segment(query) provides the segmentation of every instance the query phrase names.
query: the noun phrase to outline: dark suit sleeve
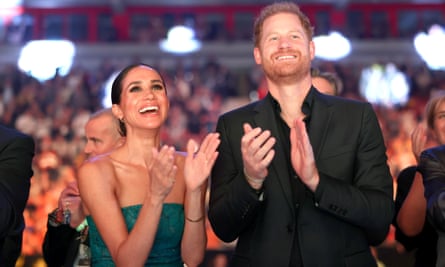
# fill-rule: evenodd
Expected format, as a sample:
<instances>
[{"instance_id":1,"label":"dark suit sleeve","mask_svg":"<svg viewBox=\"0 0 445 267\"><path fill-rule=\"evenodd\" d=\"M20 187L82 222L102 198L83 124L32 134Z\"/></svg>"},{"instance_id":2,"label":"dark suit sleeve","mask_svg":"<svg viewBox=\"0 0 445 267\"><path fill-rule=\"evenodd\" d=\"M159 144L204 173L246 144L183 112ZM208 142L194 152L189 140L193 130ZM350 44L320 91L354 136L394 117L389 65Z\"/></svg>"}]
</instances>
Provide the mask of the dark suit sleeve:
<instances>
[{"instance_id":1,"label":"dark suit sleeve","mask_svg":"<svg viewBox=\"0 0 445 267\"><path fill-rule=\"evenodd\" d=\"M315 193L316 206L347 222L357 226L364 231L370 245L378 245L386 238L394 215L393 186L393 180L387 163L386 149L378 120L370 104L357 106L349 111L338 112L341 117L335 119L342 120L349 119L353 125L342 131L348 131L354 134L354 140L343 141L347 135L349 140L351 135L347 133L334 135L337 142L329 143L335 147L325 149L331 153L336 153L336 157L331 157L324 160L327 172L319 168L320 181ZM338 142L356 142L353 146L341 148ZM332 177L333 173L337 174L341 177Z\"/></svg>"},{"instance_id":2,"label":"dark suit sleeve","mask_svg":"<svg viewBox=\"0 0 445 267\"><path fill-rule=\"evenodd\" d=\"M445 233L445 146L441 146L423 151L420 158L419 170L422 174L425 191L425 195L427 202L427 214L428 218L435 228Z\"/></svg>"},{"instance_id":3,"label":"dark suit sleeve","mask_svg":"<svg viewBox=\"0 0 445 267\"><path fill-rule=\"evenodd\" d=\"M47 226L47 232L46 232L42 248L43 250L43 256L45 261L49 267L54 267L63 266L65 263L72 246L78 244L75 240L79 233L68 225L60 225L56 227L51 225L48 221Z\"/></svg>"},{"instance_id":4,"label":"dark suit sleeve","mask_svg":"<svg viewBox=\"0 0 445 267\"><path fill-rule=\"evenodd\" d=\"M24 209L29 196L30 184L30 180L33 174L32 165L32 161L34 154L34 141L30 136L24 135L17 131L0 126L0 266L14 266L17 259L21 253L22 241L22 236L25 225L23 215Z\"/></svg>"},{"instance_id":5,"label":"dark suit sleeve","mask_svg":"<svg viewBox=\"0 0 445 267\"><path fill-rule=\"evenodd\" d=\"M24 226L22 222L23 218L22 214L29 196L30 180L33 174L32 167L32 161L34 154L34 142L32 138L21 134L13 138L7 137L4 133L0 133L1 137L0 152L0 236L4 237L12 233L17 233L22 231Z\"/></svg>"},{"instance_id":6,"label":"dark suit sleeve","mask_svg":"<svg viewBox=\"0 0 445 267\"><path fill-rule=\"evenodd\" d=\"M224 116L218 119L216 131L220 133L221 142L218 148L219 154L212 171L211 190L209 208L209 219L213 229L219 238L226 242L234 241L251 223L257 213L262 203L259 199L258 193L250 187L243 175L242 171L242 159L239 151L232 151L233 146L239 150L240 145L235 146L231 143L234 140L241 140L242 130L242 124L233 122L233 117L228 119ZM239 130L234 127L230 128L231 133L225 124L230 120L232 124L239 125Z\"/></svg>"}]
</instances>

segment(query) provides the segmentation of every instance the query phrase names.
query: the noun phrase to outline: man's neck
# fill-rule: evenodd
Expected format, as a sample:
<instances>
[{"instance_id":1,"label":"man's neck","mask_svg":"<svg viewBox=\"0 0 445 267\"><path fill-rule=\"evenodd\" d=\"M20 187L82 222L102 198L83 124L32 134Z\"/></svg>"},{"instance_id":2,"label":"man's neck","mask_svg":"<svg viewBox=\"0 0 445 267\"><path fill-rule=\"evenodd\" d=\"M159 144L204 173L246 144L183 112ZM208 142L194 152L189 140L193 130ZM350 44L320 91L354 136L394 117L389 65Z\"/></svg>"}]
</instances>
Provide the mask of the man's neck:
<instances>
[{"instance_id":1,"label":"man's neck","mask_svg":"<svg viewBox=\"0 0 445 267\"><path fill-rule=\"evenodd\" d=\"M269 91L275 100L280 104L281 112L281 117L285 120L287 124L291 127L296 119L304 119L304 114L302 111L302 105L311 87L310 83L308 84L300 84L281 86L269 86Z\"/></svg>"}]
</instances>

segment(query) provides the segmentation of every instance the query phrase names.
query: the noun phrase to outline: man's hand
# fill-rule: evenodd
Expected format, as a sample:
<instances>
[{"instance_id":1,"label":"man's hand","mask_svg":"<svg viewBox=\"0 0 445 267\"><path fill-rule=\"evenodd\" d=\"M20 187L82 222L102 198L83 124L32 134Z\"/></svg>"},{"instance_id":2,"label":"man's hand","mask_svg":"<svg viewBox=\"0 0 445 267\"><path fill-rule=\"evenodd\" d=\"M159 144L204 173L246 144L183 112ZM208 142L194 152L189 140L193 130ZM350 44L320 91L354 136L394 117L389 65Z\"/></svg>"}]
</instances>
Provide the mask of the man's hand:
<instances>
[{"instance_id":1,"label":"man's hand","mask_svg":"<svg viewBox=\"0 0 445 267\"><path fill-rule=\"evenodd\" d=\"M319 182L319 176L318 171L316 167L315 160L312 147L308 136L306 130L305 124L303 120L297 119L294 123L290 130L291 156L291 162L294 169L297 174L303 183L314 193Z\"/></svg>"},{"instance_id":2,"label":"man's hand","mask_svg":"<svg viewBox=\"0 0 445 267\"><path fill-rule=\"evenodd\" d=\"M264 131L258 127L253 129L248 123L243 124L244 134L241 140L241 150L244 167L244 173L249 184L256 189L260 189L268 173L267 169L275 154L273 147L276 142L276 138L272 137L270 131L266 130Z\"/></svg>"}]
</instances>

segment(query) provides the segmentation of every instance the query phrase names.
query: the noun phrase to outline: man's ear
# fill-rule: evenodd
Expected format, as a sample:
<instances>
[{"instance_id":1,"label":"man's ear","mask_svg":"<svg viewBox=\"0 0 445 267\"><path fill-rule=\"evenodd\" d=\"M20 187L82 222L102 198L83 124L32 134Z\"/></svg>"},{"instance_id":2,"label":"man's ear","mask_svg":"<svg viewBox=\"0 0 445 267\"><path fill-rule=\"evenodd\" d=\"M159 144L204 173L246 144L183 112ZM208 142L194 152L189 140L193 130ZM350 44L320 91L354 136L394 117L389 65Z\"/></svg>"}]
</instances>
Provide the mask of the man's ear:
<instances>
[{"instance_id":1,"label":"man's ear","mask_svg":"<svg viewBox=\"0 0 445 267\"><path fill-rule=\"evenodd\" d=\"M257 47L256 46L253 50L253 54L255 61L257 65L261 65L262 62L261 57L261 53L259 48Z\"/></svg>"},{"instance_id":2,"label":"man's ear","mask_svg":"<svg viewBox=\"0 0 445 267\"><path fill-rule=\"evenodd\" d=\"M315 44L313 40L311 40L309 44L310 57L312 61L315 57Z\"/></svg>"}]
</instances>

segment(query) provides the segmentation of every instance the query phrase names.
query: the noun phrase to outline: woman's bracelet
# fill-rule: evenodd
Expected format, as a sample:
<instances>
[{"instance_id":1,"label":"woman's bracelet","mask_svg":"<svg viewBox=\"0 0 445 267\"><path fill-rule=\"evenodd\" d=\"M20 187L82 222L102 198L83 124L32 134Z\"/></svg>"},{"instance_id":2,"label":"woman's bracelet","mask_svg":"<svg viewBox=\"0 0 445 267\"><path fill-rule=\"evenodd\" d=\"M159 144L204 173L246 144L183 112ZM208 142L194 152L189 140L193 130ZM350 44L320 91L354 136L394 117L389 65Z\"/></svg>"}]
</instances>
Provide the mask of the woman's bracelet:
<instances>
[{"instance_id":1,"label":"woman's bracelet","mask_svg":"<svg viewBox=\"0 0 445 267\"><path fill-rule=\"evenodd\" d=\"M204 215L199 218L194 220L195 219L191 219L187 217L185 217L186 220L190 222L195 223L202 221L203 221L205 216Z\"/></svg>"}]
</instances>

